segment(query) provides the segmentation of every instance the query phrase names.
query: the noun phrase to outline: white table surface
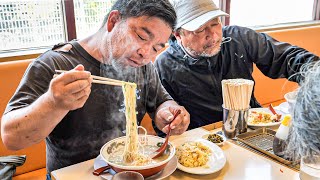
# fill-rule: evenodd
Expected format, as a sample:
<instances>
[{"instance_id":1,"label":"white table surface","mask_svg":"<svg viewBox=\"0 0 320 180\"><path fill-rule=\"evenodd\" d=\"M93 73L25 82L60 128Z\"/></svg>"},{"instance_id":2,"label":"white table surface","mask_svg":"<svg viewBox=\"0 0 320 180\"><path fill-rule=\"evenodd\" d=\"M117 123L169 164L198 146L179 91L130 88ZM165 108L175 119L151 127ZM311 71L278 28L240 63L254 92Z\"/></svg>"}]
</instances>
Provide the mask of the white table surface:
<instances>
[{"instance_id":1,"label":"white table surface","mask_svg":"<svg viewBox=\"0 0 320 180\"><path fill-rule=\"evenodd\" d=\"M233 143L228 140L221 148L225 154L227 159L226 164L223 169L215 173L208 175L195 175L183 172L177 169L174 173L164 180L174 180L181 179L185 180L198 179L215 179L236 180L240 179L253 180L299 180L299 172L293 170L274 161L270 159L253 152ZM96 176L92 175L93 170L94 159L63 168L56 170L51 173L53 179L58 180L100 180L103 178ZM210 131L208 131L202 128L198 128L186 132L179 136L174 136L170 137L170 141L176 138L187 137L201 137L205 134L211 132L215 132L221 130L221 128Z\"/></svg>"}]
</instances>

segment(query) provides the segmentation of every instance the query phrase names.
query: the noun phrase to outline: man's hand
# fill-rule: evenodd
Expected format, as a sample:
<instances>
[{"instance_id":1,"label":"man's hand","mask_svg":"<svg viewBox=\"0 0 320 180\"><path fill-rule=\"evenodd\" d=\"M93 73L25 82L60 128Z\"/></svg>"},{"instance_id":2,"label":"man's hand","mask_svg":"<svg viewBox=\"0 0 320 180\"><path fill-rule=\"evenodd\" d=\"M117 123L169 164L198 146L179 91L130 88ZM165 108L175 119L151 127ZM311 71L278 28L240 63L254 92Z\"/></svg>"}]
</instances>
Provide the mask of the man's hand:
<instances>
[{"instance_id":1,"label":"man's hand","mask_svg":"<svg viewBox=\"0 0 320 180\"><path fill-rule=\"evenodd\" d=\"M167 133L169 129L170 128L171 128L171 134L174 135L178 135L184 133L187 129L189 125L190 121L190 116L189 114L183 106L175 105L173 106L165 106L161 108L157 111L155 124L156 122L157 127L165 133ZM181 112L173 121L174 114L179 108L181 111ZM170 127L169 126L170 123Z\"/></svg>"},{"instance_id":2,"label":"man's hand","mask_svg":"<svg viewBox=\"0 0 320 180\"><path fill-rule=\"evenodd\" d=\"M84 71L84 67L81 65L77 65L74 69L59 75L51 81L49 88L48 93L50 100L55 108L67 110L74 110L83 107L90 94L91 90L92 78L90 72Z\"/></svg>"}]
</instances>

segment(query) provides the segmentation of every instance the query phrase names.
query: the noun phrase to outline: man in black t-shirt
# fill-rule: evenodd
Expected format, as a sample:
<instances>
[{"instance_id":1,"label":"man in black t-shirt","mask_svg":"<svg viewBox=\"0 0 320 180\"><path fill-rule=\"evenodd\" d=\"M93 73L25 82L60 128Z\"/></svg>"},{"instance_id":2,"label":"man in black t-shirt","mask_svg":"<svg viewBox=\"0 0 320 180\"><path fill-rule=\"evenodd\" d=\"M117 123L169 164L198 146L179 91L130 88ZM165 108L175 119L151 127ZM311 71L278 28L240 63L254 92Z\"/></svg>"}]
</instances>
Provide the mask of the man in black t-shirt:
<instances>
[{"instance_id":1,"label":"man in black t-shirt","mask_svg":"<svg viewBox=\"0 0 320 180\"><path fill-rule=\"evenodd\" d=\"M114 5L105 19L101 28L93 35L81 40L57 45L32 62L26 71L18 88L9 103L2 118L1 127L1 132L3 143L8 149L15 150L22 149L46 139L47 167L48 173L56 169L91 159L97 156L102 145L116 137L124 135L125 125L125 118L123 110L123 97L121 87L96 84L92 84L91 74L126 81L135 82L137 86L137 120L141 121L146 112L151 116L157 127L165 133L171 128L173 134L181 134L186 130L189 124L189 114L183 107L178 105L163 88L154 67L150 61L155 58L157 52L164 47L175 25L176 16L173 8L167 0L148 0L138 1L118 0ZM169 125L173 118L173 112L178 109L182 110L181 114ZM69 70L53 78L56 69Z\"/></svg>"}]
</instances>

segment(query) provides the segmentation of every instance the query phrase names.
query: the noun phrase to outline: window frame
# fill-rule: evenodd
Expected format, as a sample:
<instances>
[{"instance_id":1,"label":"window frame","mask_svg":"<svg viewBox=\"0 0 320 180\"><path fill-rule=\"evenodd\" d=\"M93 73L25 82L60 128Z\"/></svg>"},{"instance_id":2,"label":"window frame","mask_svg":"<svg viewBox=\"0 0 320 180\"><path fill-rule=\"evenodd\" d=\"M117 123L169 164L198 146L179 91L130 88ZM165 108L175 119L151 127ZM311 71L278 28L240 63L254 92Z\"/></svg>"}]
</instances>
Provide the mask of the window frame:
<instances>
[{"instance_id":1,"label":"window frame","mask_svg":"<svg viewBox=\"0 0 320 180\"><path fill-rule=\"evenodd\" d=\"M64 12L66 33L65 33L67 37L66 38L67 41L70 41L77 38L76 31L75 13L74 6L74 1L72 0L63 0L62 5L63 3L63 10Z\"/></svg>"},{"instance_id":2,"label":"window frame","mask_svg":"<svg viewBox=\"0 0 320 180\"><path fill-rule=\"evenodd\" d=\"M313 20L311 21L319 21L320 19L320 0L314 0L312 16L313 16ZM220 0L220 9L229 14L230 15L231 15L230 10L231 0ZM230 17L222 17L222 21L224 25L229 25L230 23ZM296 23L284 23L288 28L291 25L295 26ZM297 24L301 24L301 22L297 22ZM308 22L305 23L308 24ZM272 27L272 25L269 26Z\"/></svg>"}]
</instances>

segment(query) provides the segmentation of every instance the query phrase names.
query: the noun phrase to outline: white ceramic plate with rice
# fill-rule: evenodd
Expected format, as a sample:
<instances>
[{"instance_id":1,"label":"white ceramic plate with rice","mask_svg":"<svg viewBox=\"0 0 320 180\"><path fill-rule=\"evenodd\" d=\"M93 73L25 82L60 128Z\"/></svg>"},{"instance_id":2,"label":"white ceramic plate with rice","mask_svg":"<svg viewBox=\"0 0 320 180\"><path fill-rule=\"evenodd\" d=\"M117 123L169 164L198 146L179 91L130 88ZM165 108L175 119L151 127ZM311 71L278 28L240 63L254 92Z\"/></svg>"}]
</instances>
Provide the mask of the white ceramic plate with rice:
<instances>
[{"instance_id":1,"label":"white ceramic plate with rice","mask_svg":"<svg viewBox=\"0 0 320 180\"><path fill-rule=\"evenodd\" d=\"M179 138L172 141L171 141L173 145L177 148L181 145L187 142L200 142L211 150L211 154L207 163L205 166L195 167L186 167L179 163L179 160L178 163L177 168L185 172L193 174L201 174L199 175L211 174L219 171L225 166L226 162L226 157L224 153L220 147L213 143L202 138L194 138L187 137L189 138Z\"/></svg>"},{"instance_id":2,"label":"white ceramic plate with rice","mask_svg":"<svg viewBox=\"0 0 320 180\"><path fill-rule=\"evenodd\" d=\"M247 123L248 126L253 127L270 127L280 125L285 115L283 112L275 109L276 113L281 115L281 117L279 121L277 122L256 122L255 124L252 115L252 113L257 113L261 112L270 114L271 116L273 115L271 111L267 108L252 108L250 109L249 110L249 115Z\"/></svg>"}]
</instances>

